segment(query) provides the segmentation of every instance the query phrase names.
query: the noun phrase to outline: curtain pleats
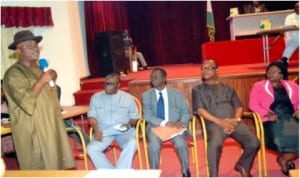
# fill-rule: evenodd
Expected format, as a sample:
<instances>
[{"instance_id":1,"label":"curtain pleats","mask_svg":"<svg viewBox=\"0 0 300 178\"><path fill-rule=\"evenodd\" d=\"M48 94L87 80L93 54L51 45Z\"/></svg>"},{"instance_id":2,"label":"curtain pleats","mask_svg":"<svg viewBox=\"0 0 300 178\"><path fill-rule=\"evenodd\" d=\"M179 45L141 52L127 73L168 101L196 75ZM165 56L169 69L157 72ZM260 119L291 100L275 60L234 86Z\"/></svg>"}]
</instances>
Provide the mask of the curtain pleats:
<instances>
[{"instance_id":1,"label":"curtain pleats","mask_svg":"<svg viewBox=\"0 0 300 178\"><path fill-rule=\"evenodd\" d=\"M7 27L7 28L12 27L21 27L40 26L54 26L51 13L51 8L49 7L1 7L1 25Z\"/></svg>"}]
</instances>

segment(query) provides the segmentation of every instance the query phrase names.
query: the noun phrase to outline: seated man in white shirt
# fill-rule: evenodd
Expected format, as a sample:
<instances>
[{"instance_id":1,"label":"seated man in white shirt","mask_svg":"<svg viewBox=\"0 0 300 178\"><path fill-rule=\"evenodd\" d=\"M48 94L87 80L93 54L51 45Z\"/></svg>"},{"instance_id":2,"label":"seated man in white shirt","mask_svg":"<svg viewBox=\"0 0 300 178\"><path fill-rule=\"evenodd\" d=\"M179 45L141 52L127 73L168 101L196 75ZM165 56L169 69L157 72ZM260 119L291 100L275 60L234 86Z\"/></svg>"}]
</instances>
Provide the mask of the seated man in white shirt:
<instances>
[{"instance_id":1,"label":"seated man in white shirt","mask_svg":"<svg viewBox=\"0 0 300 178\"><path fill-rule=\"evenodd\" d=\"M283 52L281 61L287 66L290 58L299 46L299 30L295 30L293 31L289 31L285 32L285 39L284 37L285 43L285 48ZM285 23L284 25L287 26L295 25L295 26L299 27L299 3L296 3L295 6L295 12L286 16Z\"/></svg>"}]
</instances>

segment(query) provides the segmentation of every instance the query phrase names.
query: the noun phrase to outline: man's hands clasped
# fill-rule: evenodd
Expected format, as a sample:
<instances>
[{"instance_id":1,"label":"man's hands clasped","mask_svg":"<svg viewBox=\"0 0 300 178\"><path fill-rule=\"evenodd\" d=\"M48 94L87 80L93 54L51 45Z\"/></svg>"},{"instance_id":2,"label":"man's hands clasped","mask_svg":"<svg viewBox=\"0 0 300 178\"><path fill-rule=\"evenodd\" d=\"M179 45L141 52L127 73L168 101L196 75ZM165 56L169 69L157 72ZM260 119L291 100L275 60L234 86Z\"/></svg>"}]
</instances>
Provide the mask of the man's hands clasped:
<instances>
[{"instance_id":1,"label":"man's hands clasped","mask_svg":"<svg viewBox=\"0 0 300 178\"><path fill-rule=\"evenodd\" d=\"M227 133L228 135L235 131L236 127L237 127L241 120L240 118L226 118L224 119L220 119L219 125L222 127L226 135Z\"/></svg>"}]
</instances>

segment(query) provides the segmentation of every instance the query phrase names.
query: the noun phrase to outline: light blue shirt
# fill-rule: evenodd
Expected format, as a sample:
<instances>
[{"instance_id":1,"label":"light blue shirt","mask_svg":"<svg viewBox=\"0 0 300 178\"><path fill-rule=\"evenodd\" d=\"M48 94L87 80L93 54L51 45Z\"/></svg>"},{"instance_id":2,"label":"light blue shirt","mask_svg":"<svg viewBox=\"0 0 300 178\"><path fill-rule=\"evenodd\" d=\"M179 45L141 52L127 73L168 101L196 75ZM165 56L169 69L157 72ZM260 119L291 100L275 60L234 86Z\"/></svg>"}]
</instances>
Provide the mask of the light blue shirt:
<instances>
[{"instance_id":1,"label":"light blue shirt","mask_svg":"<svg viewBox=\"0 0 300 178\"><path fill-rule=\"evenodd\" d=\"M130 119L138 119L138 109L132 96L124 91L118 90L117 94L109 95L104 92L106 91L98 92L92 96L90 104L88 113L88 117L92 117L98 120L98 126L101 130L103 132L103 136L113 135L122 133L114 128L117 124L127 124Z\"/></svg>"}]
</instances>

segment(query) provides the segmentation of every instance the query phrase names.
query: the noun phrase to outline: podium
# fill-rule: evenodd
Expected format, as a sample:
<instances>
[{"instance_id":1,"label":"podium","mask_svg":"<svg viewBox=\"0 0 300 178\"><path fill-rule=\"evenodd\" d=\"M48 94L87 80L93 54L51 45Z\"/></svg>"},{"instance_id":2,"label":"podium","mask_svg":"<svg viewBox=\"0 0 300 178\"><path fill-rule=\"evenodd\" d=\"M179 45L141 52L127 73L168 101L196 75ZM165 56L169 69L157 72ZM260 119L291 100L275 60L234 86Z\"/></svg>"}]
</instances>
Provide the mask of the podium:
<instances>
[{"instance_id":1,"label":"podium","mask_svg":"<svg viewBox=\"0 0 300 178\"><path fill-rule=\"evenodd\" d=\"M230 24L230 32L231 40L235 40L237 36L241 36L256 35L257 33L260 29L260 21L263 20L270 20L272 24L272 28L278 28L283 26L284 24L285 19L287 15L294 12L294 10L285 10L281 11L274 11L258 13L242 14L233 16L229 16L226 20L229 20Z\"/></svg>"}]
</instances>

